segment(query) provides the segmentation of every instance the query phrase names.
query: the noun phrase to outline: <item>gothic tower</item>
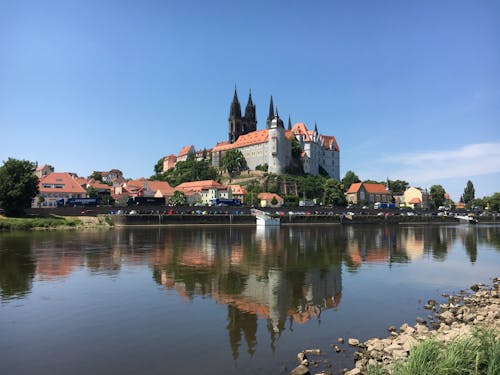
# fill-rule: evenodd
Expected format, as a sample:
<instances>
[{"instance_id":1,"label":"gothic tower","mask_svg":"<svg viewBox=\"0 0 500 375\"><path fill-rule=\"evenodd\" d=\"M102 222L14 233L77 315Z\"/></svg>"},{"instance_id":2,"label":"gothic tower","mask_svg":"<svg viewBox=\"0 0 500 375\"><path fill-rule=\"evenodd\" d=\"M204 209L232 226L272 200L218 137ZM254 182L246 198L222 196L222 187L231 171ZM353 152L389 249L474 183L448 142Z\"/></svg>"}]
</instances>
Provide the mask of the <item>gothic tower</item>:
<instances>
[{"instance_id":1,"label":"gothic tower","mask_svg":"<svg viewBox=\"0 0 500 375\"><path fill-rule=\"evenodd\" d=\"M238 138L244 132L243 125L243 120L241 114L241 107L238 98L236 88L235 88L233 100L230 107L229 122L229 130L228 139L229 143L234 143Z\"/></svg>"},{"instance_id":2,"label":"gothic tower","mask_svg":"<svg viewBox=\"0 0 500 375\"><path fill-rule=\"evenodd\" d=\"M266 128L269 129L271 128L271 123L275 116L274 111L273 99L271 95L270 101L269 112L268 117L266 123Z\"/></svg>"},{"instance_id":3,"label":"gothic tower","mask_svg":"<svg viewBox=\"0 0 500 375\"><path fill-rule=\"evenodd\" d=\"M256 108L252 101L251 92L249 94L248 102L246 106L245 113L245 115L243 119L243 134L249 133L257 130L256 109Z\"/></svg>"}]
</instances>

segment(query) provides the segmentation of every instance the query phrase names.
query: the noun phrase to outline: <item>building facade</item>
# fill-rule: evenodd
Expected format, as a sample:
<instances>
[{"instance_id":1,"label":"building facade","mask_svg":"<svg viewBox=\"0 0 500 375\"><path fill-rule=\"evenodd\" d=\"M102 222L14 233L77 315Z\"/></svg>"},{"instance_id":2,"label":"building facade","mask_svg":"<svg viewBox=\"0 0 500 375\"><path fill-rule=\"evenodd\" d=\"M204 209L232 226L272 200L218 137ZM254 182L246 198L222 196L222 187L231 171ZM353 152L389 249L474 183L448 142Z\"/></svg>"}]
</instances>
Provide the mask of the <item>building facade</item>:
<instances>
[{"instance_id":1,"label":"building facade","mask_svg":"<svg viewBox=\"0 0 500 375\"><path fill-rule=\"evenodd\" d=\"M340 180L340 166L339 147L334 136L321 135L318 131L316 124L314 130L310 131L304 123L297 123L292 128L290 118L287 131L278 114L274 109L273 98L270 99L270 107L265 129L257 130L256 111L250 93L244 116L241 115L241 108L236 90L230 108L228 141L218 143L211 151L212 157L212 166L220 167L222 159L226 151L233 149L241 151L247 163L247 167L251 170L255 170L259 166L267 165L269 173L283 174L292 161L292 143L293 139L297 140L302 151L300 158L304 172L315 175L323 173L334 179Z\"/></svg>"}]
</instances>

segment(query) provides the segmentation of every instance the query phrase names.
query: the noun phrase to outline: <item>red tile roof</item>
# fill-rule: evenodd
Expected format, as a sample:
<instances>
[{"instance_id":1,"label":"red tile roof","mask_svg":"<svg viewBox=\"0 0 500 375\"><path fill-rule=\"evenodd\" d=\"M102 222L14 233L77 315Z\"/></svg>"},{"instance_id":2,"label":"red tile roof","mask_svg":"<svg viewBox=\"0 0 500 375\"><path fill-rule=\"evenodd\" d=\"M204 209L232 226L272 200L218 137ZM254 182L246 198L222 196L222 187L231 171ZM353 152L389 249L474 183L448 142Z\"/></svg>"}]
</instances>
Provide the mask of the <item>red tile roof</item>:
<instances>
[{"instance_id":1,"label":"red tile roof","mask_svg":"<svg viewBox=\"0 0 500 375\"><path fill-rule=\"evenodd\" d=\"M305 124L303 123L296 123L292 128L291 130L295 135L300 134L304 136L304 141L309 142L311 141L310 134L310 133Z\"/></svg>"},{"instance_id":2,"label":"red tile roof","mask_svg":"<svg viewBox=\"0 0 500 375\"><path fill-rule=\"evenodd\" d=\"M421 199L417 197L412 198L408 203L411 204L418 204L422 203Z\"/></svg>"},{"instance_id":3,"label":"red tile roof","mask_svg":"<svg viewBox=\"0 0 500 375\"><path fill-rule=\"evenodd\" d=\"M67 173L53 172L46 176L41 178L39 184L39 188L40 192L47 193L56 192L67 193L71 193L86 194L86 190L81 187L80 184ZM53 187L44 187L44 185L59 186L63 186L59 188Z\"/></svg>"},{"instance_id":4,"label":"red tile roof","mask_svg":"<svg viewBox=\"0 0 500 375\"><path fill-rule=\"evenodd\" d=\"M168 182L164 181L148 181L147 183L149 187L150 190L154 192L160 191L163 195L172 195L175 190Z\"/></svg>"},{"instance_id":5,"label":"red tile roof","mask_svg":"<svg viewBox=\"0 0 500 375\"><path fill-rule=\"evenodd\" d=\"M367 193L374 194L390 194L390 192L386 190L386 186L384 184L368 183L353 183L350 187L346 193L348 194L353 193L357 193L361 187L363 185Z\"/></svg>"},{"instance_id":6,"label":"red tile roof","mask_svg":"<svg viewBox=\"0 0 500 375\"><path fill-rule=\"evenodd\" d=\"M334 146L332 147L335 151L339 151L339 147L336 140L334 136L328 136L322 135L320 136L324 143L326 148L330 149L331 146Z\"/></svg>"},{"instance_id":7,"label":"red tile roof","mask_svg":"<svg viewBox=\"0 0 500 375\"><path fill-rule=\"evenodd\" d=\"M283 202L283 198L278 195L274 193L267 192L263 192L258 194L258 199L262 200L271 201L272 201L273 198L276 198L277 201L282 202Z\"/></svg>"},{"instance_id":8,"label":"red tile roof","mask_svg":"<svg viewBox=\"0 0 500 375\"><path fill-rule=\"evenodd\" d=\"M181 157L187 155L192 148L194 148L194 146L193 145L189 145L184 147L183 147L180 152L179 151L178 157Z\"/></svg>"},{"instance_id":9,"label":"red tile roof","mask_svg":"<svg viewBox=\"0 0 500 375\"><path fill-rule=\"evenodd\" d=\"M176 190L185 191L183 190L190 191L199 191L211 188L221 189L225 189L226 187L214 180L203 180L201 181L197 181L185 182L178 185L175 189Z\"/></svg>"},{"instance_id":10,"label":"red tile roof","mask_svg":"<svg viewBox=\"0 0 500 375\"><path fill-rule=\"evenodd\" d=\"M262 129L264 130L259 130L242 135L235 142L231 144L227 143L219 143L214 147L212 151L221 151L253 145L268 142L268 129Z\"/></svg>"},{"instance_id":11,"label":"red tile roof","mask_svg":"<svg viewBox=\"0 0 500 375\"><path fill-rule=\"evenodd\" d=\"M387 187L383 184L369 183L363 183L363 185L368 193L375 194L386 194L391 193L385 188Z\"/></svg>"},{"instance_id":12,"label":"red tile roof","mask_svg":"<svg viewBox=\"0 0 500 375\"><path fill-rule=\"evenodd\" d=\"M348 194L353 193L357 193L359 190L362 184L361 182L357 183L352 183L350 187L346 193Z\"/></svg>"},{"instance_id":13,"label":"red tile roof","mask_svg":"<svg viewBox=\"0 0 500 375\"><path fill-rule=\"evenodd\" d=\"M246 189L242 187L239 185L229 185L230 189L231 188L233 196L234 195L246 195L247 193Z\"/></svg>"}]
</instances>

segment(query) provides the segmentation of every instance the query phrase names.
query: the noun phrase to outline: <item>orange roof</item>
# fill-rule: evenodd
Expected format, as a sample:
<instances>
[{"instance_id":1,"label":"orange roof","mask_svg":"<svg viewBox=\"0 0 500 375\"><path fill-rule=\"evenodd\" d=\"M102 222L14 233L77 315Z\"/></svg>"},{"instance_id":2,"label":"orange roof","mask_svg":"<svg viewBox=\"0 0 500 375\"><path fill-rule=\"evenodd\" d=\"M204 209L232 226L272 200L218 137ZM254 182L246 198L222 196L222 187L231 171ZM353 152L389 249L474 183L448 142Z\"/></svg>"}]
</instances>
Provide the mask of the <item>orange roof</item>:
<instances>
[{"instance_id":1,"label":"orange roof","mask_svg":"<svg viewBox=\"0 0 500 375\"><path fill-rule=\"evenodd\" d=\"M386 187L384 184L368 183L363 183L363 185L368 193L376 194L380 194L389 193L386 189Z\"/></svg>"},{"instance_id":2,"label":"orange roof","mask_svg":"<svg viewBox=\"0 0 500 375\"><path fill-rule=\"evenodd\" d=\"M159 190L162 194L167 195L172 195L175 189L167 182L165 181L148 181L147 183L151 191L157 192Z\"/></svg>"},{"instance_id":3,"label":"orange roof","mask_svg":"<svg viewBox=\"0 0 500 375\"><path fill-rule=\"evenodd\" d=\"M346 193L348 194L353 193L357 193L363 184L363 186L367 193L374 194L390 194L390 192L386 190L386 188L384 184L371 183L353 183L350 187Z\"/></svg>"},{"instance_id":4,"label":"orange roof","mask_svg":"<svg viewBox=\"0 0 500 375\"><path fill-rule=\"evenodd\" d=\"M85 194L86 190L81 187L80 184L67 173L53 172L46 176L41 178L39 184L39 188L40 192L46 193L53 192L74 193ZM62 186L60 187L54 187L56 186Z\"/></svg>"},{"instance_id":5,"label":"orange roof","mask_svg":"<svg viewBox=\"0 0 500 375\"><path fill-rule=\"evenodd\" d=\"M240 136L235 142L231 144L226 142L227 143L219 143L214 147L212 151L221 151L253 145L268 142L268 129L262 129L264 130L259 130L248 133Z\"/></svg>"},{"instance_id":6,"label":"orange roof","mask_svg":"<svg viewBox=\"0 0 500 375\"><path fill-rule=\"evenodd\" d=\"M73 178L78 184L82 186L82 185L86 185L88 182L88 180L86 178L82 177L77 177Z\"/></svg>"},{"instance_id":7,"label":"orange roof","mask_svg":"<svg viewBox=\"0 0 500 375\"><path fill-rule=\"evenodd\" d=\"M194 146L193 145L189 145L184 147L183 147L180 152L179 151L178 157L181 157L187 155L192 148L194 148Z\"/></svg>"},{"instance_id":8,"label":"orange roof","mask_svg":"<svg viewBox=\"0 0 500 375\"><path fill-rule=\"evenodd\" d=\"M171 154L163 158L165 159L172 160L176 160L177 158L178 157L173 154Z\"/></svg>"},{"instance_id":9,"label":"orange roof","mask_svg":"<svg viewBox=\"0 0 500 375\"><path fill-rule=\"evenodd\" d=\"M421 199L417 197L415 197L411 199L408 203L411 204L419 204L421 203Z\"/></svg>"},{"instance_id":10,"label":"orange roof","mask_svg":"<svg viewBox=\"0 0 500 375\"><path fill-rule=\"evenodd\" d=\"M284 200L280 196L274 193L267 192L263 192L258 194L258 199L263 200L270 201L274 198L279 201L281 202Z\"/></svg>"},{"instance_id":11,"label":"orange roof","mask_svg":"<svg viewBox=\"0 0 500 375\"><path fill-rule=\"evenodd\" d=\"M126 182L125 183L127 187L143 187L145 183L147 180L144 178L139 178L141 179L134 180L130 180Z\"/></svg>"},{"instance_id":12,"label":"orange roof","mask_svg":"<svg viewBox=\"0 0 500 375\"><path fill-rule=\"evenodd\" d=\"M111 190L111 186L107 185L108 184L101 183L97 181L91 181L87 184L90 186L96 189L109 190Z\"/></svg>"},{"instance_id":13,"label":"orange roof","mask_svg":"<svg viewBox=\"0 0 500 375\"><path fill-rule=\"evenodd\" d=\"M175 189L181 191L185 190L189 191L199 191L212 188L221 189L225 189L225 186L221 185L221 184L214 180L204 180L200 181L197 181L185 182L178 185Z\"/></svg>"},{"instance_id":14,"label":"orange roof","mask_svg":"<svg viewBox=\"0 0 500 375\"><path fill-rule=\"evenodd\" d=\"M300 134L304 136L304 141L309 142L311 141L310 134L310 133L305 124L303 123L296 123L292 128L291 130L295 135Z\"/></svg>"},{"instance_id":15,"label":"orange roof","mask_svg":"<svg viewBox=\"0 0 500 375\"><path fill-rule=\"evenodd\" d=\"M359 190L362 184L360 181L359 183L355 183L351 184L351 185L347 192L346 192L347 194L352 193L357 193Z\"/></svg>"},{"instance_id":16,"label":"orange roof","mask_svg":"<svg viewBox=\"0 0 500 375\"><path fill-rule=\"evenodd\" d=\"M246 195L247 193L246 189L242 187L239 185L229 185L232 191L232 194L237 195Z\"/></svg>"},{"instance_id":17,"label":"orange roof","mask_svg":"<svg viewBox=\"0 0 500 375\"><path fill-rule=\"evenodd\" d=\"M320 136L323 141L325 145L328 149L332 148L336 151L339 151L339 147L334 136L328 136L322 135Z\"/></svg>"}]
</instances>

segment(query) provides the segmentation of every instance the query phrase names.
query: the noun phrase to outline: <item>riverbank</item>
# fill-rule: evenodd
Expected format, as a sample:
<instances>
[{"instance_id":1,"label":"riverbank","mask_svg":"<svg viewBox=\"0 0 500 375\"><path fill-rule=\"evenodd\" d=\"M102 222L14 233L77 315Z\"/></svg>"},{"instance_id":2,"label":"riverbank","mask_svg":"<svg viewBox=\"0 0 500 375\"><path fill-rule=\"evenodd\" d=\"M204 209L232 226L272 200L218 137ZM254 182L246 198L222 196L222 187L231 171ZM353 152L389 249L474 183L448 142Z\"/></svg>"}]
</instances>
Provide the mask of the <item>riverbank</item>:
<instances>
[{"instance_id":1,"label":"riverbank","mask_svg":"<svg viewBox=\"0 0 500 375\"><path fill-rule=\"evenodd\" d=\"M114 225L110 219L106 217L83 216L79 217L67 217L54 215L50 217L26 218L9 218L0 216L0 232L17 231L55 230L69 230L99 228L108 228Z\"/></svg>"},{"instance_id":2,"label":"riverbank","mask_svg":"<svg viewBox=\"0 0 500 375\"><path fill-rule=\"evenodd\" d=\"M404 363L412 366L416 362L425 365L425 358L429 350L436 352L436 348L440 348L453 350L459 346L464 346L469 353L460 353L462 361L465 354L469 354L477 360L476 367L483 358L476 352L470 352L475 347L469 344L475 342L472 336L477 333L486 332L495 343L494 348L497 352L500 338L500 300L499 296L500 278L495 278L491 286L476 284L470 287L474 294L463 291L455 295L443 295L448 301L439 305L434 299L429 299L423 307L431 313L425 318L417 317L415 326L405 323L398 329L394 326L388 327L389 335L385 338L372 338L362 343L357 338L349 338L346 344L358 350L354 353L355 367L349 370L345 369L341 371L346 375L371 374L392 374L396 368L396 373L410 373L403 369ZM291 371L291 375L303 375L310 374L309 367L310 362L306 355L320 355L320 350L307 350L298 354L297 359L300 365ZM331 348L338 353L342 351L343 337ZM500 367L498 352L496 355L493 366ZM328 370L316 374L332 374ZM491 372L477 370L478 374Z\"/></svg>"}]
</instances>

